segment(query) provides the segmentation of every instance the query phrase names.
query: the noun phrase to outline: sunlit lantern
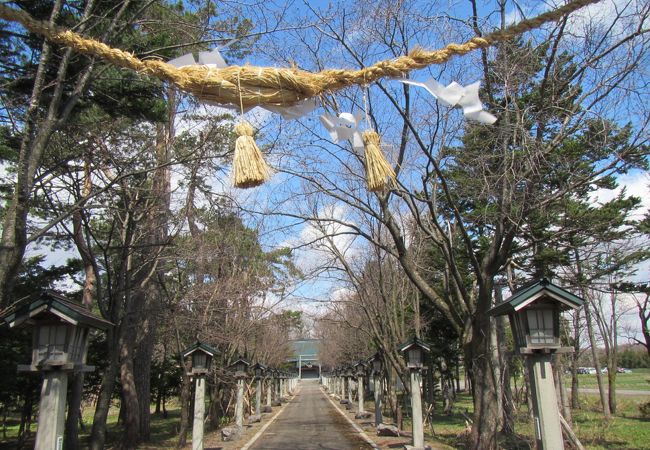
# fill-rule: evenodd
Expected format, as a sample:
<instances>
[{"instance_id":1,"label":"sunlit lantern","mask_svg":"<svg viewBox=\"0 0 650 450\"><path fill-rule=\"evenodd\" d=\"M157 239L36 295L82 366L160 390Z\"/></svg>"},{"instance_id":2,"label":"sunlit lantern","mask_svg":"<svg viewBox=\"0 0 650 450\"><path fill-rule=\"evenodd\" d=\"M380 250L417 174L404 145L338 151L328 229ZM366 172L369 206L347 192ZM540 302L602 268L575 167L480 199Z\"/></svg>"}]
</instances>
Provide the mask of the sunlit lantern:
<instances>
[{"instance_id":1,"label":"sunlit lantern","mask_svg":"<svg viewBox=\"0 0 650 450\"><path fill-rule=\"evenodd\" d=\"M219 354L218 350L204 343L197 341L196 343L182 352L182 357L185 358L191 355L192 361L192 365L191 374L197 375L209 373L213 357Z\"/></svg>"},{"instance_id":2,"label":"sunlit lantern","mask_svg":"<svg viewBox=\"0 0 650 450\"><path fill-rule=\"evenodd\" d=\"M430 346L414 336L400 347L399 350L407 359L407 367L416 369L423 368L426 355L430 352Z\"/></svg>"},{"instance_id":3,"label":"sunlit lantern","mask_svg":"<svg viewBox=\"0 0 650 450\"><path fill-rule=\"evenodd\" d=\"M555 285L546 279L542 279L517 290L511 297L488 311L491 316L508 315L512 328L516 350L522 354L541 352L562 352L571 351L571 348L562 348L560 340L560 313L566 310L579 308L583 304L584 300L565 290Z\"/></svg>"},{"instance_id":4,"label":"sunlit lantern","mask_svg":"<svg viewBox=\"0 0 650 450\"><path fill-rule=\"evenodd\" d=\"M32 360L30 365L19 365L17 370L33 372L44 370L61 370L92 371L93 367L85 365L88 346L89 333L93 329L107 330L113 324L93 314L79 303L70 301L62 295L52 291L46 291L20 300L1 313L0 318L11 328L32 327Z\"/></svg>"}]
</instances>

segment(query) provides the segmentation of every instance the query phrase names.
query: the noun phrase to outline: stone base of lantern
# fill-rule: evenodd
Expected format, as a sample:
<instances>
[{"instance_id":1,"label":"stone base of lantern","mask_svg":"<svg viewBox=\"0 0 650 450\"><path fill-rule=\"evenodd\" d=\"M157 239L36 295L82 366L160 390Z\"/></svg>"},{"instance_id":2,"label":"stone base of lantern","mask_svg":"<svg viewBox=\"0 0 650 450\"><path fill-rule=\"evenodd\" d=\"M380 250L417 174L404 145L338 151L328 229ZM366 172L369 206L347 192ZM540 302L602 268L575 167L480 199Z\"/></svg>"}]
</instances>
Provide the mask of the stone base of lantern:
<instances>
[{"instance_id":1,"label":"stone base of lantern","mask_svg":"<svg viewBox=\"0 0 650 450\"><path fill-rule=\"evenodd\" d=\"M272 411L272 407L267 405L262 407L262 412L265 413L271 413Z\"/></svg>"}]
</instances>

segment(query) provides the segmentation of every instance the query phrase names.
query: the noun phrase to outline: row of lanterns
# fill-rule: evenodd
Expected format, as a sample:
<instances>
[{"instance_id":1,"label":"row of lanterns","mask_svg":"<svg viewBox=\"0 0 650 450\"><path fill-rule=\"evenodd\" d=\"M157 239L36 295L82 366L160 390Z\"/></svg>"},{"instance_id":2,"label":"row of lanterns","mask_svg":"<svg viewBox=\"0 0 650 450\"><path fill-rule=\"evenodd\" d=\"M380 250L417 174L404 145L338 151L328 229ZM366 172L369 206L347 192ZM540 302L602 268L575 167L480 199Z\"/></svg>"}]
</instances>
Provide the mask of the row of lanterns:
<instances>
[{"instance_id":1,"label":"row of lanterns","mask_svg":"<svg viewBox=\"0 0 650 450\"><path fill-rule=\"evenodd\" d=\"M267 404L264 411L271 411L272 382L278 380L276 395L279 399L292 390L287 384L293 385L295 378L287 372L258 363L252 365L249 361L242 357L238 357L228 368L233 372L237 383L235 410L235 427L241 429L243 425L243 412L244 382L251 372L257 382L256 391L256 416L261 417L262 409L262 382L265 378L269 380L267 387ZM192 450L203 450L203 439L204 431L203 427L205 412L205 375L210 372L213 358L219 354L218 350L205 343L198 341L182 352L183 359L191 357L192 364L189 375L193 376L195 385L194 418L192 437Z\"/></svg>"},{"instance_id":2,"label":"row of lanterns","mask_svg":"<svg viewBox=\"0 0 650 450\"><path fill-rule=\"evenodd\" d=\"M17 302L0 312L0 322L12 329L26 327L33 329L32 364L18 366L19 371L42 373L44 378L39 410L39 421L35 450L63 448L63 430L66 402L68 373L94 370L86 364L89 334L92 329L106 330L114 325L95 315L83 306L54 291L37 293ZM547 400L556 398L550 360L553 353L571 352L571 348L562 347L560 340L560 313L565 310L580 308L584 300L542 278L519 289L508 299L486 312L492 316L507 315L510 319L517 353L525 355L530 372L537 444L539 448L552 449L562 448L560 421L556 402ZM430 352L430 346L414 336L398 349L405 356L410 374L413 416L421 418L420 392L420 370L424 367L425 355ZM204 377L209 371L212 360L219 351L204 343L198 342L183 352L183 357L192 356L192 370L196 383L195 406L204 407ZM366 361L360 361L349 367L336 369L333 375L348 377L355 375L362 378L370 364L377 378L383 369L381 355L376 355ZM238 381L238 399L243 395L243 382L252 363L239 357L230 367ZM261 378L266 374L281 381L290 378L288 374L258 363L251 367L258 382L259 395ZM195 413L195 424L201 433L200 445L192 448L202 448L202 419L197 425ZM414 442L414 448L420 448L424 441Z\"/></svg>"},{"instance_id":3,"label":"row of lanterns","mask_svg":"<svg viewBox=\"0 0 650 450\"><path fill-rule=\"evenodd\" d=\"M541 279L524 286L513 293L511 297L486 312L493 317L505 315L509 317L514 337L515 353L524 356L530 373L531 393L537 449L563 449L563 444L551 363L553 354L573 352L572 348L562 347L560 335L560 315L562 311L577 309L583 304L584 300L545 279ZM352 377L357 376L359 401L359 414L363 413L363 380L370 365L375 379L375 425L381 424L381 383L382 362L381 353L377 354L367 360L363 360L349 366L335 369L325 381L327 387L336 395L344 397L346 392L346 379L348 386L347 393L350 404L352 397L349 381ZM410 378L411 403L413 419L413 442L412 449L424 449L424 437L422 420L421 389L421 369L425 368L424 363L426 355L431 351L429 345L414 336L398 348L406 360Z\"/></svg>"}]
</instances>

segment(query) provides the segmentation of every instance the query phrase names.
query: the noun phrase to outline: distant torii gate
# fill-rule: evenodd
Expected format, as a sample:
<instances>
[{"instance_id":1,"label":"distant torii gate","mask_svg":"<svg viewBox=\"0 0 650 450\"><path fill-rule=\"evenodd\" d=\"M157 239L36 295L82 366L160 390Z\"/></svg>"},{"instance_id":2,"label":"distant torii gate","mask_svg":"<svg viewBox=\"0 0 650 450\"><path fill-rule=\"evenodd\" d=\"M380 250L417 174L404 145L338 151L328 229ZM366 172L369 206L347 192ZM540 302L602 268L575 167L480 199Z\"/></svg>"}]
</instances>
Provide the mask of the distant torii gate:
<instances>
[{"instance_id":1,"label":"distant torii gate","mask_svg":"<svg viewBox=\"0 0 650 450\"><path fill-rule=\"evenodd\" d=\"M304 355L298 355L298 378L302 380L302 361L304 356L306 361L309 361L318 361L318 367L319 371L318 370L319 379L321 375L321 365L317 358L318 358L318 354L308 354Z\"/></svg>"},{"instance_id":2,"label":"distant torii gate","mask_svg":"<svg viewBox=\"0 0 650 450\"><path fill-rule=\"evenodd\" d=\"M306 338L308 339L301 339L291 340L290 343L292 350L291 357L286 361L297 365L299 379L303 379L307 375L308 378L320 378L321 374L320 349L320 340ZM318 371L316 373L316 367L318 367ZM302 368L304 364L306 367Z\"/></svg>"}]
</instances>

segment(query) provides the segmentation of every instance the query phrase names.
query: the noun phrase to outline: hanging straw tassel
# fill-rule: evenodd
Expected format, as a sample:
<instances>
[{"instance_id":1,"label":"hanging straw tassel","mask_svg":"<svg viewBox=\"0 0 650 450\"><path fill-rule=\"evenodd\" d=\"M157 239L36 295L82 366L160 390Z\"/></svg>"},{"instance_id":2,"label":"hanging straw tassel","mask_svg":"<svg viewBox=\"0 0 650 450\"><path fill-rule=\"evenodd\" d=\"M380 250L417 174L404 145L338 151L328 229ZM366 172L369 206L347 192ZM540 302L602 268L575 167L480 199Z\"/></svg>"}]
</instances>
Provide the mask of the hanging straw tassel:
<instances>
[{"instance_id":1,"label":"hanging straw tassel","mask_svg":"<svg viewBox=\"0 0 650 450\"><path fill-rule=\"evenodd\" d=\"M235 126L235 131L238 136L235 143L235 150L233 164L234 186L240 188L249 188L261 185L270 178L270 170L253 138L253 128L248 122L243 121Z\"/></svg>"},{"instance_id":2,"label":"hanging straw tassel","mask_svg":"<svg viewBox=\"0 0 650 450\"><path fill-rule=\"evenodd\" d=\"M376 132L371 130L367 130L362 133L362 137L364 144L366 173L367 183L369 191L376 192L385 190L395 181L396 175L392 167L386 159L380 148L380 135Z\"/></svg>"}]
</instances>

